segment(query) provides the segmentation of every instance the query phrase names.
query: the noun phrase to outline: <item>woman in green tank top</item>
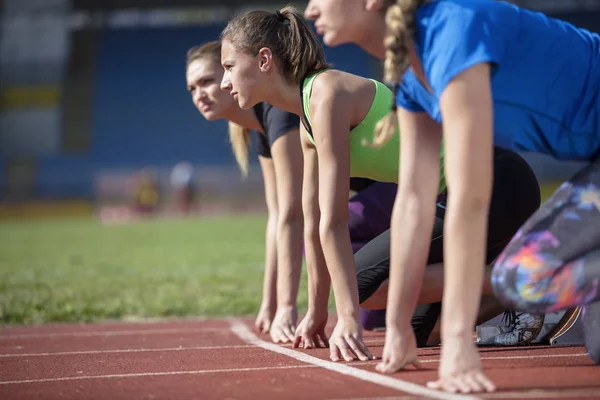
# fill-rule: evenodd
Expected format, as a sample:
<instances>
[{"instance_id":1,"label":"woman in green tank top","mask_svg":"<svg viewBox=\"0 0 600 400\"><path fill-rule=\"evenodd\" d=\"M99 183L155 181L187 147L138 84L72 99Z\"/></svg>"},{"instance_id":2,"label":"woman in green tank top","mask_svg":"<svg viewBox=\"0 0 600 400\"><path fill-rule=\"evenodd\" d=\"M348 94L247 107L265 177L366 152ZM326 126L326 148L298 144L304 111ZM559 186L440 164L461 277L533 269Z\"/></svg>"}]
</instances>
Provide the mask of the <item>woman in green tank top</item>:
<instances>
[{"instance_id":1,"label":"woman in green tank top","mask_svg":"<svg viewBox=\"0 0 600 400\"><path fill-rule=\"evenodd\" d=\"M275 13L251 11L234 18L222 33L222 62L225 72L221 86L223 90L229 90L242 109L249 108L262 101L302 117L301 135L304 158L303 199L306 255L309 283L309 306L308 313L296 330L296 347L300 344L307 348L329 343L331 360L373 359L363 342L359 315L359 305L355 264L347 226L349 177L363 177L385 182L397 182L399 159L398 131L387 143L378 143L377 138L373 139L374 125L384 116L388 114L394 102L391 90L381 83L333 69L326 63L323 49L301 15L294 9L289 7ZM338 321L329 341L325 334L330 285L334 291ZM440 192L446 189L442 174L435 184Z\"/></svg>"},{"instance_id":2,"label":"woman in green tank top","mask_svg":"<svg viewBox=\"0 0 600 400\"><path fill-rule=\"evenodd\" d=\"M397 130L390 140L377 146L369 146L379 121L388 115L390 109L394 103L392 91L384 84L372 79L366 79L374 85L374 96L368 96L367 99L372 99L367 113L358 124L351 127L349 136L350 164L350 175L354 177L364 177L383 182L398 182L399 145L399 135ZM302 100L303 122L306 131L305 138L311 145L316 146L311 127L311 100L314 83L326 70L322 70L311 75L303 80L302 87ZM443 174L443 148L440 154L440 168L442 172L437 193L445 192L445 182ZM322 82L327 81L328 77L321 77Z\"/></svg>"}]
</instances>

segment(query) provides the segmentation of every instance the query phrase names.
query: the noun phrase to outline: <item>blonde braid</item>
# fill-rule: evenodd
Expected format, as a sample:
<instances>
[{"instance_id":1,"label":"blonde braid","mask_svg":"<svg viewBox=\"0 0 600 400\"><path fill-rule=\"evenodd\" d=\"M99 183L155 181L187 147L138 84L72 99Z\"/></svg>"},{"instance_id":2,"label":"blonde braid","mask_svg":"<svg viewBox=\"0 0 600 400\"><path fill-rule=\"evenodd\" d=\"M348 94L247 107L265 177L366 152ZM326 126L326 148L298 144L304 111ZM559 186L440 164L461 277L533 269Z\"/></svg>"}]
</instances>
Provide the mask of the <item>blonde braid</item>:
<instances>
[{"instance_id":1,"label":"blonde braid","mask_svg":"<svg viewBox=\"0 0 600 400\"><path fill-rule=\"evenodd\" d=\"M418 7L423 4L426 0L397 0L395 3L389 6L386 13L387 34L384 42L386 50L386 56L384 64L384 80L389 83L396 85L401 81L403 75L409 66L409 53L410 45L414 38L416 14ZM379 147L385 145L393 136L397 127L397 119L396 110L394 104L389 114L380 120L375 129L374 138L371 147Z\"/></svg>"}]
</instances>

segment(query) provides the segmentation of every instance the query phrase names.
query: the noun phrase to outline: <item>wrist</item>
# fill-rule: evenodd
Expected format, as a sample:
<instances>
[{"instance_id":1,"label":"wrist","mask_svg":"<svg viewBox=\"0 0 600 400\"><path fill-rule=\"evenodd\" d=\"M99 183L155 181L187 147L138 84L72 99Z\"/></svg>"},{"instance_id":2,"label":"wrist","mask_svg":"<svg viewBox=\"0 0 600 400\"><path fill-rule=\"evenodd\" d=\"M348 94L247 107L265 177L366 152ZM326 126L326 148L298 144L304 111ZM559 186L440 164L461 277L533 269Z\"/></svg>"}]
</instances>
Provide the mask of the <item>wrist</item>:
<instances>
[{"instance_id":1,"label":"wrist","mask_svg":"<svg viewBox=\"0 0 600 400\"><path fill-rule=\"evenodd\" d=\"M329 310L328 309L328 304L320 305L311 304L309 303L307 311L307 315L327 315Z\"/></svg>"},{"instance_id":2,"label":"wrist","mask_svg":"<svg viewBox=\"0 0 600 400\"><path fill-rule=\"evenodd\" d=\"M347 306L342 306L344 305L336 307L336 311L338 319L343 320L358 320L359 318L359 311L357 307Z\"/></svg>"},{"instance_id":3,"label":"wrist","mask_svg":"<svg viewBox=\"0 0 600 400\"><path fill-rule=\"evenodd\" d=\"M411 318L412 320L412 313L407 313L389 312L389 309L386 315L386 330L390 329L389 330L397 332L405 332L412 331L412 327ZM410 315L411 317L407 318L405 316Z\"/></svg>"},{"instance_id":4,"label":"wrist","mask_svg":"<svg viewBox=\"0 0 600 400\"><path fill-rule=\"evenodd\" d=\"M261 307L264 308L270 308L275 309L277 306L277 298L274 296L263 296L262 302L261 303Z\"/></svg>"},{"instance_id":5,"label":"wrist","mask_svg":"<svg viewBox=\"0 0 600 400\"><path fill-rule=\"evenodd\" d=\"M297 309L297 307L295 303L289 303L285 302L287 303L278 303L277 306L277 310L280 311L284 312L285 311L293 311Z\"/></svg>"},{"instance_id":6,"label":"wrist","mask_svg":"<svg viewBox=\"0 0 600 400\"><path fill-rule=\"evenodd\" d=\"M473 334L472 330L466 329L456 326L458 327L442 327L441 333L441 337L443 342L465 342L465 341L469 342L473 341Z\"/></svg>"}]
</instances>

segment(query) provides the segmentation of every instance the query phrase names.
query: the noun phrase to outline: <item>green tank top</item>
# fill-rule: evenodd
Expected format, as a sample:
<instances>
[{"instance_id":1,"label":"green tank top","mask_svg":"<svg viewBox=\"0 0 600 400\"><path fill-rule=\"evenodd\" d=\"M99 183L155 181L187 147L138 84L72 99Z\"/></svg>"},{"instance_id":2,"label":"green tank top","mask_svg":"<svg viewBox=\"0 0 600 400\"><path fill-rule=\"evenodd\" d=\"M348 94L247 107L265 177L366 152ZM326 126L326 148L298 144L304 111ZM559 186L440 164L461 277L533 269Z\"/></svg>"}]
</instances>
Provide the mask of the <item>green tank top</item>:
<instances>
[{"instance_id":1,"label":"green tank top","mask_svg":"<svg viewBox=\"0 0 600 400\"><path fill-rule=\"evenodd\" d=\"M360 123L350 130L350 176L366 178L381 182L398 182L399 157L399 132L397 128L392 138L385 145L375 148L363 145L363 141L372 142L376 124L381 119L389 113L394 100L394 95L388 87L380 82L370 79L375 85L376 91L374 100L367 114ZM313 82L318 75L325 71L320 71L305 79L302 86L302 106L305 120L311 125L309 105ZM446 188L443 166L443 146L440 156L440 181L437 193L445 192ZM308 133L308 140L315 146L314 138L311 133Z\"/></svg>"}]
</instances>

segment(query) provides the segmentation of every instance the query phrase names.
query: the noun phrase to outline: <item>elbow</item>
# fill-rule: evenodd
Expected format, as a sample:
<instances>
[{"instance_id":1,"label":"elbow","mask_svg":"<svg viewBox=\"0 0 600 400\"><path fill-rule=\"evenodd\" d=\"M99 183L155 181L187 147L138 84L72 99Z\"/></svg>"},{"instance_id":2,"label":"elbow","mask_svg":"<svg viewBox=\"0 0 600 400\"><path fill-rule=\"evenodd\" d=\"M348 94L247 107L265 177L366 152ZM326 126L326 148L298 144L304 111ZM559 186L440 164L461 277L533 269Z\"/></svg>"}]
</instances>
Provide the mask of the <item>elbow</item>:
<instances>
[{"instance_id":1,"label":"elbow","mask_svg":"<svg viewBox=\"0 0 600 400\"><path fill-rule=\"evenodd\" d=\"M304 222L304 238L306 243L318 243L320 239L319 238L319 223L318 216L309 213L304 216L303 224Z\"/></svg>"},{"instance_id":2,"label":"elbow","mask_svg":"<svg viewBox=\"0 0 600 400\"><path fill-rule=\"evenodd\" d=\"M303 218L302 206L300 204L289 207L284 208L278 212L278 216L277 221L279 229L291 226L296 225L302 222Z\"/></svg>"},{"instance_id":3,"label":"elbow","mask_svg":"<svg viewBox=\"0 0 600 400\"><path fill-rule=\"evenodd\" d=\"M323 245L334 236L343 233L348 233L348 222L347 215L345 218L341 213L330 216L323 218L322 216L319 226L319 234Z\"/></svg>"},{"instance_id":4,"label":"elbow","mask_svg":"<svg viewBox=\"0 0 600 400\"><path fill-rule=\"evenodd\" d=\"M392 221L399 221L395 223L404 223L409 220L421 220L426 215L431 212L434 203L428 204L423 201L422 197L415 191L406 191L408 192L398 193L392 213Z\"/></svg>"},{"instance_id":5,"label":"elbow","mask_svg":"<svg viewBox=\"0 0 600 400\"><path fill-rule=\"evenodd\" d=\"M278 210L275 208L268 208L268 220L267 222L269 227L276 227L278 226L279 216Z\"/></svg>"},{"instance_id":6,"label":"elbow","mask_svg":"<svg viewBox=\"0 0 600 400\"><path fill-rule=\"evenodd\" d=\"M468 214L473 215L487 214L488 213L491 200L491 190L486 190L481 187L471 187L473 188L468 188L456 190L449 190L448 195L448 211L452 213L454 209L462 215Z\"/></svg>"}]
</instances>

